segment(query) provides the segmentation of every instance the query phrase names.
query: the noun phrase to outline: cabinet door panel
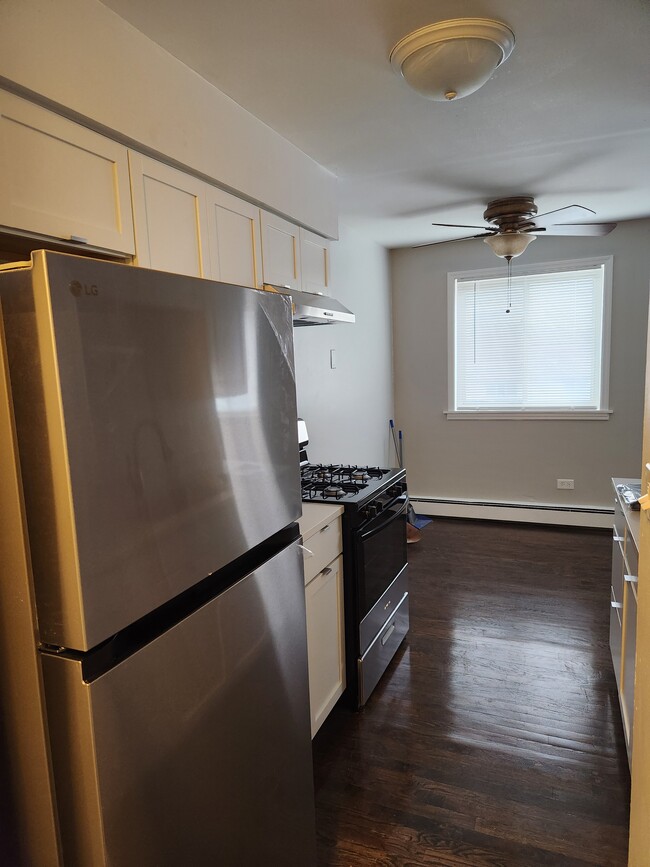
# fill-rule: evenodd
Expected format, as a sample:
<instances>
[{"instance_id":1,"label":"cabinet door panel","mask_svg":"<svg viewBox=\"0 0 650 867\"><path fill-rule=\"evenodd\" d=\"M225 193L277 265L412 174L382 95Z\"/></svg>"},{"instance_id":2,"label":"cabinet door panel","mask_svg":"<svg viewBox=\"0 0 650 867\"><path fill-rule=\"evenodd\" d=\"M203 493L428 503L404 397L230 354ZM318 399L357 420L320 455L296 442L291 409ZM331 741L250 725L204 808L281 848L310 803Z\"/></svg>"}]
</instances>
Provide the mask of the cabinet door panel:
<instances>
[{"instance_id":1,"label":"cabinet door panel","mask_svg":"<svg viewBox=\"0 0 650 867\"><path fill-rule=\"evenodd\" d=\"M323 293L327 295L329 287L329 241L313 233L300 229L302 287L303 291Z\"/></svg>"},{"instance_id":2,"label":"cabinet door panel","mask_svg":"<svg viewBox=\"0 0 650 867\"><path fill-rule=\"evenodd\" d=\"M130 159L134 208L137 261L140 266L198 277L208 276L206 270L208 259L204 237L206 223L205 206L205 184L193 177L152 159L130 152Z\"/></svg>"},{"instance_id":3,"label":"cabinet door panel","mask_svg":"<svg viewBox=\"0 0 650 867\"><path fill-rule=\"evenodd\" d=\"M261 249L259 208L213 187L206 186L207 197L208 231L212 278L220 281L256 288L261 288Z\"/></svg>"},{"instance_id":4,"label":"cabinet door panel","mask_svg":"<svg viewBox=\"0 0 650 867\"><path fill-rule=\"evenodd\" d=\"M628 743L628 754L632 754L632 742L634 703L636 640L637 601L633 587L630 583L626 583L625 592L623 630L623 665L621 689L621 697L624 721Z\"/></svg>"},{"instance_id":5,"label":"cabinet door panel","mask_svg":"<svg viewBox=\"0 0 650 867\"><path fill-rule=\"evenodd\" d=\"M299 234L299 228L287 221L262 210L261 215L262 237L263 272L264 282L293 289L301 289L301 272Z\"/></svg>"},{"instance_id":6,"label":"cabinet door panel","mask_svg":"<svg viewBox=\"0 0 650 867\"><path fill-rule=\"evenodd\" d=\"M305 589L306 602L309 675L312 738L318 730L345 688L345 666L343 610L342 561L341 555L310 582Z\"/></svg>"},{"instance_id":7,"label":"cabinet door panel","mask_svg":"<svg viewBox=\"0 0 650 867\"><path fill-rule=\"evenodd\" d=\"M0 92L0 157L4 170L0 175L0 223L12 229L75 241L81 239L88 245L133 255L134 245L127 154L125 147L56 114L10 94Z\"/></svg>"}]
</instances>

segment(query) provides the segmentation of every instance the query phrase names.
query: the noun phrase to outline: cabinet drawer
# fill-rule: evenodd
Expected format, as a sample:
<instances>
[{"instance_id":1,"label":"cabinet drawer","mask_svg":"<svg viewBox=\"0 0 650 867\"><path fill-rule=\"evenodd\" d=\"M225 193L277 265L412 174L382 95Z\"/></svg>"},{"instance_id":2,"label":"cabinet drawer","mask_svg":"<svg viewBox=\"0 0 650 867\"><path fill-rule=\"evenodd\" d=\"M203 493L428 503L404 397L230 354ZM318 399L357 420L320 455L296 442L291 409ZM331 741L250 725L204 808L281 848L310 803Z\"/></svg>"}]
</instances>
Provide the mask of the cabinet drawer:
<instances>
[{"instance_id":1,"label":"cabinet drawer","mask_svg":"<svg viewBox=\"0 0 650 867\"><path fill-rule=\"evenodd\" d=\"M614 499L615 510L614 513L614 520L613 529L615 538L617 537L622 541L624 540L626 524L621 504L617 495Z\"/></svg>"},{"instance_id":2,"label":"cabinet drawer","mask_svg":"<svg viewBox=\"0 0 650 867\"><path fill-rule=\"evenodd\" d=\"M626 569L626 573L638 578L638 553L632 536L628 528L626 528L625 558L627 566Z\"/></svg>"},{"instance_id":3,"label":"cabinet drawer","mask_svg":"<svg viewBox=\"0 0 650 867\"><path fill-rule=\"evenodd\" d=\"M396 609L379 634L360 660L358 660L360 700L361 704L365 703L375 687L408 631L409 627L409 594L406 592Z\"/></svg>"},{"instance_id":4,"label":"cabinet drawer","mask_svg":"<svg viewBox=\"0 0 650 867\"><path fill-rule=\"evenodd\" d=\"M304 548L303 553L304 562L305 584L307 584L340 554L342 549L341 538L341 522L337 516L303 541Z\"/></svg>"}]
</instances>

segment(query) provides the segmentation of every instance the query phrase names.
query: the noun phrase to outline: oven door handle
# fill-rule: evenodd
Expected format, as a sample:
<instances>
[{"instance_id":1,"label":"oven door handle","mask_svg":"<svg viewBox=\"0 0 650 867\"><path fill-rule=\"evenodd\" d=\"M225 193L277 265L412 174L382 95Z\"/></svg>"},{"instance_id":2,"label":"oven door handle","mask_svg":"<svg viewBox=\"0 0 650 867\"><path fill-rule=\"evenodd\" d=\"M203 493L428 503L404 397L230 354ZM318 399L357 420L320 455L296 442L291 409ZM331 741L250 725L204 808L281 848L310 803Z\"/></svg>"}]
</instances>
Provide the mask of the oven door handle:
<instances>
[{"instance_id":1,"label":"oven door handle","mask_svg":"<svg viewBox=\"0 0 650 867\"><path fill-rule=\"evenodd\" d=\"M397 512L391 512L387 518L381 522L381 524L366 532L360 534L361 541L365 541L383 530L394 520L401 516L407 509L408 505L408 500L406 500Z\"/></svg>"}]
</instances>

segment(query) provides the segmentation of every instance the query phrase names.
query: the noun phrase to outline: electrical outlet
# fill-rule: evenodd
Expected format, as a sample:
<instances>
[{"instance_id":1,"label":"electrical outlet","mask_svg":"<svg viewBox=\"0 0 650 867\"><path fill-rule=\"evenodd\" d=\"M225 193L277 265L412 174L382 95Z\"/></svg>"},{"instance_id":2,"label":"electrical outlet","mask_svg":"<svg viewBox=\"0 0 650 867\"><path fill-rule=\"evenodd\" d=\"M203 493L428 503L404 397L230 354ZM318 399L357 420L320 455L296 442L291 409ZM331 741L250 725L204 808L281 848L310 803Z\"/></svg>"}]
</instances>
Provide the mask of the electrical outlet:
<instances>
[{"instance_id":1,"label":"electrical outlet","mask_svg":"<svg viewBox=\"0 0 650 867\"><path fill-rule=\"evenodd\" d=\"M557 489L572 490L574 489L574 479L557 479Z\"/></svg>"}]
</instances>

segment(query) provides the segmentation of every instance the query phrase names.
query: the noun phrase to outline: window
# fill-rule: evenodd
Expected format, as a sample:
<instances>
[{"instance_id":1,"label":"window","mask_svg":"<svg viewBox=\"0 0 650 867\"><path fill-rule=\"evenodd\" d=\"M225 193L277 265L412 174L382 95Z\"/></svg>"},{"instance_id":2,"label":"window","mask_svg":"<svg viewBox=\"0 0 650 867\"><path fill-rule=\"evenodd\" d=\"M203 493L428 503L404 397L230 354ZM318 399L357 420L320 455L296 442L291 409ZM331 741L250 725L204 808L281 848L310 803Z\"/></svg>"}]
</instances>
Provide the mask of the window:
<instances>
[{"instance_id":1,"label":"window","mask_svg":"<svg viewBox=\"0 0 650 867\"><path fill-rule=\"evenodd\" d=\"M513 267L510 281L505 269L449 275L450 346L450 390L449 417L565 417L608 418L609 323L611 304L611 257L558 263L541 266Z\"/></svg>"}]
</instances>

